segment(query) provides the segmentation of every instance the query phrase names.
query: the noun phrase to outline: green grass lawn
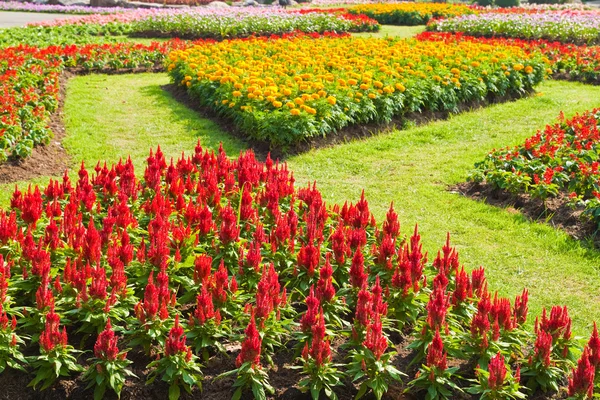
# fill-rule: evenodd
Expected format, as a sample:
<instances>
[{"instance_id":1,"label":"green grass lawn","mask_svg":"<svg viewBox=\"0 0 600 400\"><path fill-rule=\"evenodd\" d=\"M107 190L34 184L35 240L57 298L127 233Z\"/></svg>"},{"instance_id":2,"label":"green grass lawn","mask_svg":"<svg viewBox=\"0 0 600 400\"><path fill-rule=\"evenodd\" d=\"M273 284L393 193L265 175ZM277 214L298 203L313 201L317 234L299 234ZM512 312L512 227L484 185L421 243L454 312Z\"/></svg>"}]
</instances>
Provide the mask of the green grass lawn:
<instances>
[{"instance_id":1,"label":"green grass lawn","mask_svg":"<svg viewBox=\"0 0 600 400\"><path fill-rule=\"evenodd\" d=\"M371 33L367 32L359 33L354 33L353 36L362 37L379 37L383 38L389 36L393 36L403 38L409 38L414 36L426 30L424 25L412 26L402 26L382 25L379 32Z\"/></svg>"},{"instance_id":2,"label":"green grass lawn","mask_svg":"<svg viewBox=\"0 0 600 400\"><path fill-rule=\"evenodd\" d=\"M512 297L525 286L531 290L531 312L538 314L542 305L568 304L574 317L576 331L585 335L592 320L600 320L600 276L598 272L600 252L586 248L563 233L544 224L529 222L522 216L450 193L447 186L463 181L471 167L491 149L516 144L556 118L562 109L567 115L594 107L600 94L600 87L549 81L540 86L541 95L461 114L444 121L438 121L332 147L315 150L287 159L300 187L315 180L329 203L357 200L363 187L376 216L380 221L392 200L400 216L404 233L409 233L418 222L431 260L443 243L448 230L459 250L462 262L468 269L482 265L487 268L491 289ZM74 161L83 159L91 167L98 159L112 161L131 154L139 174L150 147L160 144L168 156L177 156L183 151L191 151L199 137L205 147L216 148L221 140L230 156L245 147L243 142L231 137L216 125L180 104L160 88L169 81L164 73L114 76L96 75L77 77L70 81L65 109L68 138L64 142ZM12 184L2 187L3 204L8 200Z\"/></svg>"}]
</instances>

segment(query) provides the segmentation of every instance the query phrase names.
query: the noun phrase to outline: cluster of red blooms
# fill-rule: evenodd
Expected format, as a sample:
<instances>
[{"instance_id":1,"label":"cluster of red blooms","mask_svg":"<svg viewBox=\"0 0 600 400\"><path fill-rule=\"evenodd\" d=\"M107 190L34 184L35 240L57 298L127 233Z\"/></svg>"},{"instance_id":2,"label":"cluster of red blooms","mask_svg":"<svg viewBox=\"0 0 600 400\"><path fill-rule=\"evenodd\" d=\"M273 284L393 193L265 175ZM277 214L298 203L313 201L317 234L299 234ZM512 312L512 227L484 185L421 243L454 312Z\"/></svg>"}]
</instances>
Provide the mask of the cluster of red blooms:
<instances>
[{"instance_id":1,"label":"cluster of red blooms","mask_svg":"<svg viewBox=\"0 0 600 400\"><path fill-rule=\"evenodd\" d=\"M186 353L186 361L190 361L192 358L192 353L191 348L186 345L186 338L183 327L179 324L179 315L176 315L175 319L175 323L173 327L169 332L168 336L165 342L165 356L171 356L176 355L182 353Z\"/></svg>"},{"instance_id":2,"label":"cluster of red blooms","mask_svg":"<svg viewBox=\"0 0 600 400\"><path fill-rule=\"evenodd\" d=\"M382 318L387 315L388 307L387 303L383 299L383 291L380 282L379 276L377 275L375 283L369 292L366 282L358 293L355 318L355 323L353 329L353 337L357 340L364 331L364 338L363 345L367 348L372 351L376 359L380 359L387 349L389 344L388 340L383 331Z\"/></svg>"},{"instance_id":3,"label":"cluster of red blooms","mask_svg":"<svg viewBox=\"0 0 600 400\"><path fill-rule=\"evenodd\" d=\"M447 354L444 348L443 342L438 328L435 334L433 339L427 350L426 365L432 368L429 378L433 382L436 378L436 373L435 368L439 372L444 372L447 368Z\"/></svg>"},{"instance_id":4,"label":"cluster of red blooms","mask_svg":"<svg viewBox=\"0 0 600 400\"><path fill-rule=\"evenodd\" d=\"M325 340L326 331L324 315L322 309L320 309L314 325L310 328L312 335L310 347L307 341L302 351L302 355L305 360L308 360L310 355L314 361L317 367L320 367L331 360L331 349L329 340Z\"/></svg>"},{"instance_id":5,"label":"cluster of red blooms","mask_svg":"<svg viewBox=\"0 0 600 400\"><path fill-rule=\"evenodd\" d=\"M572 370L572 375L569 379L568 386L568 390L569 396L587 395L589 399L593 397L594 389L594 382L597 371L600 365L600 336L599 336L596 323L595 322L592 334L577 364L577 367Z\"/></svg>"},{"instance_id":6,"label":"cluster of red blooms","mask_svg":"<svg viewBox=\"0 0 600 400\"><path fill-rule=\"evenodd\" d=\"M250 362L254 366L260 366L260 357L262 341L256 325L254 314L252 311L250 322L245 331L245 337L242 343L242 347L240 353L236 359L236 366L239 367L246 362Z\"/></svg>"},{"instance_id":7,"label":"cluster of red blooms","mask_svg":"<svg viewBox=\"0 0 600 400\"><path fill-rule=\"evenodd\" d=\"M67 334L66 329L64 326L61 332L60 327L60 316L54 312L53 305L50 310L46 315L45 330L40 334L39 341L40 347L46 352L50 352L58 346L64 347L67 346Z\"/></svg>"},{"instance_id":8,"label":"cluster of red blooms","mask_svg":"<svg viewBox=\"0 0 600 400\"><path fill-rule=\"evenodd\" d=\"M502 387L505 381L507 373L507 370L504 357L499 351L497 354L490 359L488 366L488 373L489 373L487 385L490 390L496 391Z\"/></svg>"},{"instance_id":9,"label":"cluster of red blooms","mask_svg":"<svg viewBox=\"0 0 600 400\"><path fill-rule=\"evenodd\" d=\"M105 329L99 334L96 342L94 346L94 354L96 358L106 361L112 361L116 360L119 355L119 350L117 346L118 338L112 328L110 317L107 321ZM126 353L122 353L120 356L123 360L126 356Z\"/></svg>"}]
</instances>

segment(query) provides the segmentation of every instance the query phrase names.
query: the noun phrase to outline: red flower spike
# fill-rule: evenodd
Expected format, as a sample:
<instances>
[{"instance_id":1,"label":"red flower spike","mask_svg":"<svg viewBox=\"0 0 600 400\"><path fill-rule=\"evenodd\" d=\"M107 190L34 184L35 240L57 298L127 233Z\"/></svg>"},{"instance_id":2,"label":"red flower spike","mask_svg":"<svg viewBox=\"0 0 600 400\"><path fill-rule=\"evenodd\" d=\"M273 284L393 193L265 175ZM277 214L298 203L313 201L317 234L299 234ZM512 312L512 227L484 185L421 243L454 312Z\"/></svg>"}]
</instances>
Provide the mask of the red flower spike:
<instances>
[{"instance_id":1,"label":"red flower spike","mask_svg":"<svg viewBox=\"0 0 600 400\"><path fill-rule=\"evenodd\" d=\"M577 367L572 370L572 375L568 381L568 392L569 396L581 395L585 395L589 398L593 397L594 388L595 368L590 359L589 348L586 346L577 364Z\"/></svg>"},{"instance_id":2,"label":"red flower spike","mask_svg":"<svg viewBox=\"0 0 600 400\"><path fill-rule=\"evenodd\" d=\"M358 293L358 297L357 301L355 319L358 323L364 327L368 325L373 310L372 303L372 295L367 288L365 283L365 285Z\"/></svg>"},{"instance_id":3,"label":"red flower spike","mask_svg":"<svg viewBox=\"0 0 600 400\"><path fill-rule=\"evenodd\" d=\"M179 315L176 315L175 319L175 323L173 327L169 332L169 334L165 342L165 355L170 356L175 355L181 353L187 353L189 349L186 345L186 338L183 327L179 323Z\"/></svg>"},{"instance_id":4,"label":"red flower spike","mask_svg":"<svg viewBox=\"0 0 600 400\"><path fill-rule=\"evenodd\" d=\"M316 365L319 367L330 361L331 357L330 341L325 340L326 328L322 309L320 309L316 324L312 328L312 341L309 353L314 360Z\"/></svg>"},{"instance_id":5,"label":"red flower spike","mask_svg":"<svg viewBox=\"0 0 600 400\"><path fill-rule=\"evenodd\" d=\"M94 346L94 351L95 357L107 361L112 361L116 360L118 355L119 351L117 346L118 338L113 330L109 318L104 331L100 333Z\"/></svg>"},{"instance_id":6,"label":"red flower spike","mask_svg":"<svg viewBox=\"0 0 600 400\"><path fill-rule=\"evenodd\" d=\"M45 329L40 335L39 342L42 349L46 352L50 352L57 346L66 346L67 342L67 337L65 329L61 332L59 328L60 320L60 316L54 312L54 307L52 306L50 310L46 315Z\"/></svg>"},{"instance_id":7,"label":"red flower spike","mask_svg":"<svg viewBox=\"0 0 600 400\"><path fill-rule=\"evenodd\" d=\"M440 335L439 329L437 328L433 339L427 350L426 365L432 368L437 368L439 372L444 372L447 368L447 354L444 350L443 342Z\"/></svg>"},{"instance_id":8,"label":"red flower spike","mask_svg":"<svg viewBox=\"0 0 600 400\"><path fill-rule=\"evenodd\" d=\"M309 295L306 299L307 310L300 320L301 328L303 332L310 332L315 324L319 310L320 303L319 299L315 296L314 291L314 287L311 285Z\"/></svg>"},{"instance_id":9,"label":"red flower spike","mask_svg":"<svg viewBox=\"0 0 600 400\"><path fill-rule=\"evenodd\" d=\"M488 379L488 388L493 391L501 388L504 383L506 377L507 371L504 358L499 351L496 355L491 358L488 367L489 376Z\"/></svg>"},{"instance_id":10,"label":"red flower spike","mask_svg":"<svg viewBox=\"0 0 600 400\"><path fill-rule=\"evenodd\" d=\"M551 363L552 340L552 336L548 333L543 330L538 331L534 347L534 357L538 360L542 361L543 365L547 368L550 367Z\"/></svg>"},{"instance_id":11,"label":"red flower spike","mask_svg":"<svg viewBox=\"0 0 600 400\"><path fill-rule=\"evenodd\" d=\"M336 293L336 291L333 285L333 269L331 265L330 260L331 253L327 253L325 262L324 266L320 270L319 275L319 279L317 283L316 293L317 297L321 303L328 302L332 300Z\"/></svg>"},{"instance_id":12,"label":"red flower spike","mask_svg":"<svg viewBox=\"0 0 600 400\"><path fill-rule=\"evenodd\" d=\"M366 284L368 277L364 270L364 258L361 247L357 249L352 260L352 265L349 271L351 285L355 288L362 288Z\"/></svg>"},{"instance_id":13,"label":"red flower spike","mask_svg":"<svg viewBox=\"0 0 600 400\"><path fill-rule=\"evenodd\" d=\"M374 314L373 318L367 327L366 338L363 344L365 347L372 351L378 361L387 349L388 345L388 341L383 332L381 318L379 314Z\"/></svg>"},{"instance_id":14,"label":"red flower spike","mask_svg":"<svg viewBox=\"0 0 600 400\"><path fill-rule=\"evenodd\" d=\"M203 254L196 256L194 263L194 271L193 278L195 283L201 283L206 286L208 278L211 276L212 262L214 260L210 256Z\"/></svg>"},{"instance_id":15,"label":"red flower spike","mask_svg":"<svg viewBox=\"0 0 600 400\"><path fill-rule=\"evenodd\" d=\"M597 369L600 364L600 336L599 336L596 322L594 322L594 326L592 334L589 340L587 345L589 349L590 357L590 361L592 365Z\"/></svg>"},{"instance_id":16,"label":"red flower spike","mask_svg":"<svg viewBox=\"0 0 600 400\"><path fill-rule=\"evenodd\" d=\"M513 311L514 324L517 326L523 325L527 321L528 307L528 290L524 287L522 294L516 296Z\"/></svg>"},{"instance_id":17,"label":"red flower spike","mask_svg":"<svg viewBox=\"0 0 600 400\"><path fill-rule=\"evenodd\" d=\"M254 315L252 312L250 322L245 331L245 336L240 353L236 359L236 366L239 367L246 362L250 362L254 366L260 366L260 357L262 341L256 326Z\"/></svg>"}]
</instances>

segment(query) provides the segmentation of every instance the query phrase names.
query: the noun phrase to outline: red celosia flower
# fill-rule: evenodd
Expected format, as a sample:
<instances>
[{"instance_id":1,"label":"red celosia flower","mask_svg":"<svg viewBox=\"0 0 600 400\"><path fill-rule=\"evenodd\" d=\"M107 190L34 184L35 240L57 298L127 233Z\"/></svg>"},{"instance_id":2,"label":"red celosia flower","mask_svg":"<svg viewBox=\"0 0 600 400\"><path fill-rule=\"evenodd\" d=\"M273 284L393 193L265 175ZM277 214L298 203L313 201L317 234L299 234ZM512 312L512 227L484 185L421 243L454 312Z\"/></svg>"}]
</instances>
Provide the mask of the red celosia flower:
<instances>
[{"instance_id":1,"label":"red celosia flower","mask_svg":"<svg viewBox=\"0 0 600 400\"><path fill-rule=\"evenodd\" d=\"M367 325L366 334L366 338L363 344L365 347L372 351L378 361L387 349L388 345L388 341L383 332L381 317L379 314L374 314L371 322Z\"/></svg>"},{"instance_id":2,"label":"red celosia flower","mask_svg":"<svg viewBox=\"0 0 600 400\"><path fill-rule=\"evenodd\" d=\"M488 388L491 390L496 390L500 389L503 385L506 377L507 371L504 358L499 351L496 355L491 358L488 367L489 376L488 379Z\"/></svg>"},{"instance_id":3,"label":"red celosia flower","mask_svg":"<svg viewBox=\"0 0 600 400\"><path fill-rule=\"evenodd\" d=\"M449 306L449 299L442 287L438 287L431 293L429 301L426 306L427 312L427 324L430 329L434 331L434 330L442 328L445 324L445 320L448 306Z\"/></svg>"},{"instance_id":4,"label":"red celosia flower","mask_svg":"<svg viewBox=\"0 0 600 400\"><path fill-rule=\"evenodd\" d=\"M320 302L318 298L314 294L314 287L311 285L309 295L306 299L307 310L300 320L301 328L303 332L310 332L316 322L319 310Z\"/></svg>"},{"instance_id":5,"label":"red celosia flower","mask_svg":"<svg viewBox=\"0 0 600 400\"><path fill-rule=\"evenodd\" d=\"M46 352L50 352L57 346L67 346L67 335L65 327L61 332L59 328L60 320L60 316L54 312L54 307L52 306L50 310L46 315L45 329L41 334L39 339L40 347Z\"/></svg>"},{"instance_id":6,"label":"red celosia flower","mask_svg":"<svg viewBox=\"0 0 600 400\"><path fill-rule=\"evenodd\" d=\"M534 357L542 362L547 369L551 364L552 337L550 334L544 331L538 331L534 347Z\"/></svg>"},{"instance_id":7,"label":"red celosia flower","mask_svg":"<svg viewBox=\"0 0 600 400\"><path fill-rule=\"evenodd\" d=\"M165 342L165 355L170 356L175 355L179 353L188 353L188 348L186 345L186 338L183 327L179 323L179 315L176 315L175 319L175 323L173 327L169 332L169 334Z\"/></svg>"},{"instance_id":8,"label":"red celosia flower","mask_svg":"<svg viewBox=\"0 0 600 400\"><path fill-rule=\"evenodd\" d=\"M367 326L371 317L373 307L372 306L372 295L365 284L363 288L358 292L358 297L357 301L355 319L358 323L364 327Z\"/></svg>"},{"instance_id":9,"label":"red celosia flower","mask_svg":"<svg viewBox=\"0 0 600 400\"><path fill-rule=\"evenodd\" d=\"M226 207L222 208L220 212L220 216L221 224L219 232L219 238L223 245L227 244L231 242L237 241L238 237L240 231L237 225L237 217L233 209L229 203Z\"/></svg>"},{"instance_id":10,"label":"red celosia flower","mask_svg":"<svg viewBox=\"0 0 600 400\"><path fill-rule=\"evenodd\" d=\"M472 289L474 294L478 297L482 296L483 292L487 290L487 286L486 281L484 268L480 267L472 271L471 278Z\"/></svg>"},{"instance_id":11,"label":"red celosia flower","mask_svg":"<svg viewBox=\"0 0 600 400\"><path fill-rule=\"evenodd\" d=\"M206 284L207 279L211 276L212 261L212 257L204 254L196 256L194 263L194 271L193 278L195 283L201 283Z\"/></svg>"},{"instance_id":12,"label":"red celosia flower","mask_svg":"<svg viewBox=\"0 0 600 400\"><path fill-rule=\"evenodd\" d=\"M117 346L118 338L112 329L111 323L109 317L104 331L100 333L94 346L94 351L95 357L107 361L113 361L117 358L119 351Z\"/></svg>"},{"instance_id":13,"label":"red celosia flower","mask_svg":"<svg viewBox=\"0 0 600 400\"><path fill-rule=\"evenodd\" d=\"M307 245L302 245L298 253L297 257L297 261L298 265L304 269L309 277L313 277L315 270L319 265L320 253L319 248L311 243Z\"/></svg>"},{"instance_id":14,"label":"red celosia flower","mask_svg":"<svg viewBox=\"0 0 600 400\"><path fill-rule=\"evenodd\" d=\"M371 303L372 301L372 311L383 316L387 314L387 303L383 301L383 292L382 288L380 284L380 280L379 276L376 276L376 281L373 287L371 288L372 296Z\"/></svg>"},{"instance_id":15,"label":"red celosia flower","mask_svg":"<svg viewBox=\"0 0 600 400\"><path fill-rule=\"evenodd\" d=\"M517 295L515 299L514 307L513 311L514 325L522 325L526 322L528 311L528 291L525 287L521 295Z\"/></svg>"},{"instance_id":16,"label":"red celosia flower","mask_svg":"<svg viewBox=\"0 0 600 400\"><path fill-rule=\"evenodd\" d=\"M573 369L572 374L568 381L568 392L569 396L574 396L578 394L583 395L587 395L589 399L593 397L594 388L595 368L591 361L588 347L586 346L578 362L577 367Z\"/></svg>"},{"instance_id":17,"label":"red celosia flower","mask_svg":"<svg viewBox=\"0 0 600 400\"><path fill-rule=\"evenodd\" d=\"M245 338L242 344L240 353L236 359L236 366L239 368L243 363L250 362L254 366L260 366L260 357L262 340L256 326L254 314L252 313L250 322L245 331Z\"/></svg>"},{"instance_id":18,"label":"red celosia flower","mask_svg":"<svg viewBox=\"0 0 600 400\"><path fill-rule=\"evenodd\" d=\"M208 320L215 317L215 311L211 294L207 291L206 287L202 287L201 292L197 297L197 305L193 315L197 319L200 324L204 324Z\"/></svg>"},{"instance_id":19,"label":"red celosia flower","mask_svg":"<svg viewBox=\"0 0 600 400\"><path fill-rule=\"evenodd\" d=\"M354 288L362 288L366 283L368 277L364 270L364 257L361 248L357 248L353 258L351 267L349 271L350 278L350 282Z\"/></svg>"},{"instance_id":20,"label":"red celosia flower","mask_svg":"<svg viewBox=\"0 0 600 400\"><path fill-rule=\"evenodd\" d=\"M392 238L397 238L400 232L400 224L398 220L398 214L394 211L393 202L392 202L388 211L386 215L386 219L383 223L382 229L385 235L389 235Z\"/></svg>"},{"instance_id":21,"label":"red celosia flower","mask_svg":"<svg viewBox=\"0 0 600 400\"><path fill-rule=\"evenodd\" d=\"M336 291L333 285L333 269L330 263L330 259L331 253L327 253L325 262L324 266L320 270L319 275L319 279L317 283L316 294L320 302L328 302L332 300L335 295Z\"/></svg>"},{"instance_id":22,"label":"red celosia flower","mask_svg":"<svg viewBox=\"0 0 600 400\"><path fill-rule=\"evenodd\" d=\"M455 289L452 295L451 302L456 308L458 306L472 296L472 290L469 275L465 271L463 266L460 270L456 269Z\"/></svg>"},{"instance_id":23,"label":"red celosia flower","mask_svg":"<svg viewBox=\"0 0 600 400\"><path fill-rule=\"evenodd\" d=\"M432 341L427 350L426 365L432 368L437 368L439 372L445 371L447 367L447 354L444 350L443 342L440 335L439 329L436 329L436 332Z\"/></svg>"},{"instance_id":24,"label":"red celosia flower","mask_svg":"<svg viewBox=\"0 0 600 400\"><path fill-rule=\"evenodd\" d=\"M600 337L598 333L596 322L594 322L594 326L592 334L589 340L587 345L589 349L590 357L590 361L596 369L600 363Z\"/></svg>"},{"instance_id":25,"label":"red celosia flower","mask_svg":"<svg viewBox=\"0 0 600 400\"><path fill-rule=\"evenodd\" d=\"M319 311L319 316L316 322L312 327L312 340L309 353L314 360L316 365L319 367L330 361L331 355L330 342L325 339L326 328L322 308Z\"/></svg>"}]
</instances>

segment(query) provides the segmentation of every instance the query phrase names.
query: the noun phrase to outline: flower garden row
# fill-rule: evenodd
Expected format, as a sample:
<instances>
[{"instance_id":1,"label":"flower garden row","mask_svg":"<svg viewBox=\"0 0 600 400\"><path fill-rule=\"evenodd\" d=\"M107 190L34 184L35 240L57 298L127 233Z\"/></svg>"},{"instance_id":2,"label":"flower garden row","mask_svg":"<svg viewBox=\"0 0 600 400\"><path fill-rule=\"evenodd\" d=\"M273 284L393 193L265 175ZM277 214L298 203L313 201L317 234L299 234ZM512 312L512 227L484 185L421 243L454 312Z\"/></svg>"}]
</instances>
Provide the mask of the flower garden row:
<instances>
[{"instance_id":1,"label":"flower garden row","mask_svg":"<svg viewBox=\"0 0 600 400\"><path fill-rule=\"evenodd\" d=\"M219 40L230 38L290 33L296 31L308 33L377 31L379 27L378 23L368 17L339 12L325 13L308 13L290 12L280 9L248 9L230 10L201 8L189 10L143 10L105 15L94 14L36 24L26 27L0 30L0 46L4 47L25 44L44 47L53 45L102 43L123 41L122 35L153 37L165 37L194 39L207 38Z\"/></svg>"},{"instance_id":2,"label":"flower garden row","mask_svg":"<svg viewBox=\"0 0 600 400\"><path fill-rule=\"evenodd\" d=\"M464 391L489 399L521 398L538 393L556 393L569 378L564 390L577 399L594 393L595 369L600 363L600 339L595 329L577 362L579 343L573 337L567 307L552 307L528 325L527 289L513 301L490 293L483 267L466 274L449 239L430 263L416 227L410 238L401 234L398 216L391 207L382 225L377 224L363 195L357 203L328 207L314 184L297 190L286 166L270 160L259 164L250 151L231 161L222 150L210 154L198 145L192 155L168 164L160 150L150 154L143 179L137 180L131 160L107 167L98 164L91 177L82 165L77 180L51 181L47 187L14 192L9 209L0 213L0 371L10 367L31 373L33 388L45 389L59 379L80 374L99 400L108 389L119 393L127 379L165 380L171 400L201 384L204 359L234 350L235 368L217 378L233 380L234 399L253 395L262 400L272 389L269 382L274 355L293 349L300 375L297 385L317 399L320 393L333 399L344 384L358 397L371 391L379 400L391 385L434 398L452 398ZM127 352L152 354L146 375L133 377ZM412 349L414 368L398 370L398 348ZM82 334L92 337L93 353L83 353L70 338ZM400 340L399 329L409 336Z\"/></svg>"},{"instance_id":3,"label":"flower garden row","mask_svg":"<svg viewBox=\"0 0 600 400\"><path fill-rule=\"evenodd\" d=\"M441 20L432 21L428 26L428 30L448 32L459 32L473 36L496 37L506 37L526 39L542 39L581 44L600 44L600 11L572 11L571 10L542 13L489 13L473 15L467 15Z\"/></svg>"},{"instance_id":4,"label":"flower garden row","mask_svg":"<svg viewBox=\"0 0 600 400\"><path fill-rule=\"evenodd\" d=\"M594 222L600 226L600 176L598 155L600 148L600 109L594 109L567 120L561 115L558 122L545 128L526 140L522 145L493 151L482 161L476 165L476 169L472 174L471 179L478 182L485 181L494 187L517 193L527 193L542 200L562 194L568 194L568 202L575 206L582 206Z\"/></svg>"},{"instance_id":5,"label":"flower garden row","mask_svg":"<svg viewBox=\"0 0 600 400\"><path fill-rule=\"evenodd\" d=\"M481 101L492 96L514 96L528 92L544 78L546 66L541 57L514 46L493 46L466 41L456 43L408 40L392 40L326 36L318 39L299 37L282 40L267 40L229 41L207 45L200 44L188 49L173 52L169 55L168 70L175 82L187 87L189 94L203 104L232 119L250 137L280 147L288 147L310 138L332 134L348 125L372 122L387 122L408 112L429 110L456 111L460 105Z\"/></svg>"}]
</instances>

